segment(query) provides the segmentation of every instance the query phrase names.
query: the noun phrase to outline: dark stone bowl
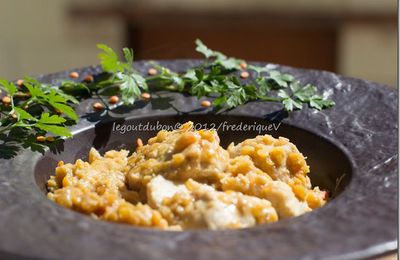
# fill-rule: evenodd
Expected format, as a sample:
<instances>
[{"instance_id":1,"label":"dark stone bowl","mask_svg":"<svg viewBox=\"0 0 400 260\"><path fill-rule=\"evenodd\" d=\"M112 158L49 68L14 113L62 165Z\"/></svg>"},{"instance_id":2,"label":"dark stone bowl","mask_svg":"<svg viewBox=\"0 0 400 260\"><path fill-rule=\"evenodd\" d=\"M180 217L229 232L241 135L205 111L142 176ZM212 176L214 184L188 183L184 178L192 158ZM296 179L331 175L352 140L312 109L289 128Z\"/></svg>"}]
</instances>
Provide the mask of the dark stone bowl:
<instances>
[{"instance_id":1,"label":"dark stone bowl","mask_svg":"<svg viewBox=\"0 0 400 260\"><path fill-rule=\"evenodd\" d=\"M307 108L292 113L286 118L279 105L262 102L253 102L226 113L217 115L210 109L201 108L197 99L174 93L159 93L149 102L138 101L134 108L122 107L106 115L93 112L91 106L95 99L85 100L79 105L78 110L84 118L73 129L74 137L58 147L58 152L47 152L43 155L25 150L13 159L0 159L0 256L17 258L116 259L268 259L319 259L323 258L346 259L373 257L393 252L397 247L397 144L397 93L390 88L362 80L338 76L333 73L277 66L277 69L294 74L299 80L317 85L321 92L333 99L337 104L332 109L316 112ZM92 146L103 152L110 149L134 149L136 137L146 140L159 130L143 131L130 131L122 134L114 129L117 125L136 126L140 123L152 125L162 124L171 126L189 120L208 127L218 127L223 147L259 134L258 130L243 131L226 129L226 125L239 124L271 126L269 130L264 129L261 133L289 137L308 158L311 169L312 182L331 192L334 198L324 207L296 218L283 220L273 224L238 230L168 232L99 221L64 208L47 199L45 195L45 181L53 171L58 160L69 162L85 157ZM197 61L179 60L159 62L177 71L196 65ZM68 77L66 72L38 77L45 82L54 82ZM77 70L82 76L101 72L97 66ZM148 67L145 61L135 65L144 73ZM284 118L280 126L276 120Z\"/></svg>"}]
</instances>

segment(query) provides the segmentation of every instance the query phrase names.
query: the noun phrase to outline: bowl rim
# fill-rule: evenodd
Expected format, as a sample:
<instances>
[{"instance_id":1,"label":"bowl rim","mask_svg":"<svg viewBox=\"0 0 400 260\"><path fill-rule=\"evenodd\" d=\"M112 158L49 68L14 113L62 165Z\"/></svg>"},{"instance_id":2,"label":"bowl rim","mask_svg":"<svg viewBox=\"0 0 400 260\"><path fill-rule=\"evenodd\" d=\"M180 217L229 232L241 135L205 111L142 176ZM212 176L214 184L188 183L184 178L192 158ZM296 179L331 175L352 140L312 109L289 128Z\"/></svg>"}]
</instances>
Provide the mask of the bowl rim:
<instances>
[{"instance_id":1,"label":"bowl rim","mask_svg":"<svg viewBox=\"0 0 400 260\"><path fill-rule=\"evenodd\" d=\"M319 219L321 211L329 211L329 213L336 214L332 211L333 205L329 204L341 202L345 202L348 207L353 206L354 202L350 196L347 196L349 192L354 191L366 184L362 182L360 173L362 166L359 162L360 160L355 153L354 148L343 144L341 140L333 140L331 136L322 128L316 125L319 121L317 120L311 121L311 125L317 126L312 129L298 120L302 117L308 118L312 114L306 109L300 113L298 117L288 119L285 123L290 126L299 128L310 133L314 134L339 148L346 156L350 163L352 170L352 177L349 184L338 198L336 202L333 201L324 207L311 213L289 220L298 220L307 227L310 227L310 224L305 222L304 218L312 220ZM368 257L380 255L393 251L397 248L397 239L391 235L395 233L386 231L380 236L370 236L366 239L374 239L375 242L365 244L355 241L349 247L345 247L347 252L340 252L339 245L334 253L330 252L325 257L337 258L346 257ZM0 161L0 165L3 169L10 169L10 173L5 173L5 178L0 175L0 185L7 182L12 186L17 177L23 178L19 170L24 169L33 172L34 165L29 165L29 162L37 161L41 155L33 154L29 151L23 151L23 153L16 158L8 161ZM80 214L69 210L65 209L49 200L43 200L43 193L38 192L42 197L34 194L24 202L21 199L21 206L25 206L30 209L35 210L31 205L39 206L45 209L50 210L58 216L66 211L70 212L62 219L68 223L72 224L71 214ZM278 232L283 232L283 225L286 220L282 220L269 226L270 228L263 227L249 228L257 230L251 233L251 237L246 237L246 232L241 232L248 229L235 230L217 231L219 233L228 233L229 236L234 232L238 234L238 232L247 239L252 241L257 238L262 238L265 243L264 238L261 233L269 231L272 236L280 237ZM32 247L31 240L21 241L20 247L16 247L16 245L8 243L5 238L0 236L0 251L13 253L17 251L21 252L23 256L28 256L30 251L32 256L38 256L38 251ZM75 223L78 233L82 235L85 228L77 225L87 225L90 227L97 227L105 225L114 227L112 229L120 230L121 228L126 229L126 227L119 224L111 225L115 223L108 223L87 218L80 223ZM367 88L367 91L381 93L385 95L393 95L394 91L386 88L378 89L379 85L362 80L358 80L352 84ZM303 75L315 78L326 76L327 72L316 71L312 70L295 69L289 67L281 66L280 69L287 70L291 70L299 75ZM149 234L150 238L157 239L157 236L167 237L159 234L164 233L174 234L177 232L159 231L150 230L142 228L132 227L128 229L137 231L128 233L138 233L139 236L145 233ZM48 75L44 75L38 78L46 80L52 80L67 77L68 71ZM81 132L94 127L93 123L81 124L71 130L77 135ZM203 234L211 232L203 229L203 231L197 231L193 239L201 244L206 242ZM251 109L239 109L240 111L232 111L227 114L234 115L238 112L237 116L242 116L249 115L253 116L254 114L250 113ZM172 61L171 65L178 66L187 66L193 63L189 60L180 60L178 61ZM98 66L93 66L78 70L80 73L98 71ZM38 189L32 174L31 177L23 179L29 184L35 183L34 188ZM18 234L14 234L14 238L7 225L5 234L9 235L8 239L14 239ZM31 224L35 222L42 224L46 223L55 224L49 220L40 220L34 219ZM4 216L0 214L0 224L11 224ZM343 77L327 73L333 75L343 82L350 82L351 78ZM274 106L267 105L259 103L260 110L274 108ZM146 71L146 60L138 64L141 70ZM393 205L390 201L386 203L390 203L379 207L389 206L388 210L393 214ZM355 214L364 213L360 208L355 207L351 212ZM398 191L395 183L387 189L391 192ZM0 190L0 205L7 203L2 197L3 191ZM372 176L371 183L379 185L377 177ZM15 194L15 190L4 186L7 191L11 194ZM227 242L238 243L234 241L229 241L225 235L218 236L219 239L227 239ZM382 216L393 224L392 220L387 213ZM163 250L170 255L170 250L163 248L157 250ZM104 227L105 232L115 232L108 228ZM340 92L335 92L334 96L342 97ZM382 194L376 193L380 200L384 198ZM335 216L340 219L344 217L340 213ZM55 232L65 231L62 226ZM301 230L301 227L296 227L292 232ZM385 153L390 155L391 150L385 149ZM142 114L136 114L133 118L137 119ZM193 231L182 231L181 233L193 233ZM33 231L28 228L26 235ZM127 242L117 240L122 245ZM317 257L322 255L311 255L310 257ZM238 256L241 256L242 251L238 251ZM25 247L28 252L26 252L21 250ZM380 122L381 118L373 118ZM222 243L219 241L213 241L217 244ZM358 88L354 88L352 91L356 92ZM40 211L35 211L40 217ZM338 232L344 232L339 227ZM339 107L334 109L338 110L343 109ZM133 117L127 117L126 120L128 120ZM391 171L389 177L393 177ZM16 176L12 176L11 173L15 173ZM168 64L168 61L161 61L163 62ZM291 234L297 236L296 232ZM368 196L363 199L370 199ZM396 162L398 157L394 157ZM166 113L161 116L169 115ZM324 89L328 86L322 86ZM331 113L333 117L335 112ZM214 234L217 232L211 231ZM89 233L88 237L92 236ZM239 248L234 250L241 250ZM378 242L383 239L384 241ZM352 247L357 249L353 250ZM269 246L267 243L265 246ZM357 229L356 231L361 231Z\"/></svg>"}]
</instances>

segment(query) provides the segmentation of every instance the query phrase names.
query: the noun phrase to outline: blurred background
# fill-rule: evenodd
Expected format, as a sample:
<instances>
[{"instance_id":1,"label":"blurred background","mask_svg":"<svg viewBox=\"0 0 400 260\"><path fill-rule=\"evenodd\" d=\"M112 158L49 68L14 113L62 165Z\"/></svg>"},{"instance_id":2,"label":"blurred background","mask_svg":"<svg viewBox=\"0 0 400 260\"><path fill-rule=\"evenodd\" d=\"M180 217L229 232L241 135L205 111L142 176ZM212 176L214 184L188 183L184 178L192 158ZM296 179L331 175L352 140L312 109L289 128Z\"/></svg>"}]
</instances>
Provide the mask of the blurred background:
<instances>
[{"instance_id":1,"label":"blurred background","mask_svg":"<svg viewBox=\"0 0 400 260\"><path fill-rule=\"evenodd\" d=\"M96 43L105 43L117 49L127 46L134 48L136 59L156 59L201 58L194 50L194 40L200 37L209 47L222 51L229 55L250 60L264 61L300 67L327 70L350 76L362 78L393 86L397 86L397 1L393 0L192 0L14 0L0 0L0 77L12 80L23 76L54 72L98 63Z\"/></svg>"}]
</instances>

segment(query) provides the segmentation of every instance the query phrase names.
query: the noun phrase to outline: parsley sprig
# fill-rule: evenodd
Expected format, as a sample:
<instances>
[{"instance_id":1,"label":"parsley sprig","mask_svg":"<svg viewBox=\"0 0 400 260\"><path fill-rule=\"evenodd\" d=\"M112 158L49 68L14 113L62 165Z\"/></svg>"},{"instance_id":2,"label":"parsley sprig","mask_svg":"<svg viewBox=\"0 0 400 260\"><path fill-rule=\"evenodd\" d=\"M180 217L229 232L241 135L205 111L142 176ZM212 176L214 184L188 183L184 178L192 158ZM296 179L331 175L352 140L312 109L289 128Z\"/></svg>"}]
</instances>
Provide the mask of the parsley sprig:
<instances>
[{"instance_id":1,"label":"parsley sprig","mask_svg":"<svg viewBox=\"0 0 400 260\"><path fill-rule=\"evenodd\" d=\"M158 74L144 77L133 66L134 54L132 49L122 48L123 60L119 59L119 55L109 47L103 44L96 45L101 51L98 56L104 73L94 76L91 81L61 80L55 84L46 84L30 77L25 77L23 83L18 85L6 80L0 80L0 88L3 100L0 104L0 141L0 151L2 145L10 140L18 140L10 137L11 133L19 133L18 141L22 142L24 147L36 147L41 145L34 142L36 136L52 135L57 138L72 136L67 126L75 124L79 119L74 107L84 98L120 95L123 104L129 106L134 104L144 92L159 90L180 92L200 98L206 97L212 99L212 103L216 110L228 110L252 101L276 102L281 103L284 110L291 111L302 108L306 105L313 109L319 110L332 107L334 102L319 94L316 86L298 81L294 76L266 66L247 65L244 60L226 56L222 53L209 48L201 40L196 40L196 50L204 56L204 62L197 66L182 72L175 72L154 62L148 64L157 70ZM243 70L248 71L252 77L238 77Z\"/></svg>"},{"instance_id":2,"label":"parsley sprig","mask_svg":"<svg viewBox=\"0 0 400 260\"><path fill-rule=\"evenodd\" d=\"M231 109L249 102L259 100L264 101L281 102L285 111L292 111L296 109L301 109L305 103L310 107L319 110L332 107L335 103L318 94L317 88L310 84L303 85L298 81L292 75L268 68L268 66L262 66L248 65L247 69L255 75L250 79L244 80L240 80L236 73L240 70L240 66L244 61L236 58L228 57L220 52L212 50L199 40L196 40L196 51L204 55L206 61L196 68L189 69L182 74L178 74L158 65L157 69L161 72L159 76L150 78L152 85L156 85L160 89L164 88L186 93L199 97L197 98L208 97L215 98L213 104L217 110L222 109Z\"/></svg>"},{"instance_id":3,"label":"parsley sprig","mask_svg":"<svg viewBox=\"0 0 400 260\"><path fill-rule=\"evenodd\" d=\"M218 65L222 68L226 69L227 70L235 70L240 68L240 64L244 61L239 59L228 57L224 54L220 52L212 50L205 45L200 39L195 40L196 46L196 51L204 55L206 59L206 65L212 59L211 65Z\"/></svg>"},{"instance_id":4,"label":"parsley sprig","mask_svg":"<svg viewBox=\"0 0 400 260\"><path fill-rule=\"evenodd\" d=\"M56 136L72 136L66 125L67 120L77 121L78 117L74 110L70 105L78 102L74 97L67 94L62 91L57 87L46 84L42 84L33 78L26 77L24 80L24 87L19 90L13 82L9 82L5 80L0 80L0 89L6 92L8 97L10 98L10 102L3 103L1 107L0 134L13 128L23 128L32 130L39 134L44 134L48 132Z\"/></svg>"},{"instance_id":5,"label":"parsley sprig","mask_svg":"<svg viewBox=\"0 0 400 260\"><path fill-rule=\"evenodd\" d=\"M140 96L143 91L148 91L148 87L145 78L133 68L133 62L134 54L132 49L127 48L123 48L123 52L125 61L120 61L117 54L109 47L103 44L98 44L97 47L103 51L99 56L100 62L104 71L111 74L110 85L117 86L119 87L121 94L123 103L127 105L133 104Z\"/></svg>"}]
</instances>

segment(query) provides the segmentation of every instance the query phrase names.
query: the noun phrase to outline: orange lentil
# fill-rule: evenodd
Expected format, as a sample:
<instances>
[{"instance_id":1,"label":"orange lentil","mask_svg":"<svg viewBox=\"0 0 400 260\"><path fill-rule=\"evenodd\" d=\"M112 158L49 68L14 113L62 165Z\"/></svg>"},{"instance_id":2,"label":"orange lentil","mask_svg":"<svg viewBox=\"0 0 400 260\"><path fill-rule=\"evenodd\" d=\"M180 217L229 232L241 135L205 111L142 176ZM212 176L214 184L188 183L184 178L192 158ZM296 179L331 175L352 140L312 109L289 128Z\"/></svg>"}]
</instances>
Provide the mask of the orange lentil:
<instances>
[{"instance_id":1,"label":"orange lentil","mask_svg":"<svg viewBox=\"0 0 400 260\"><path fill-rule=\"evenodd\" d=\"M114 104L118 103L119 99L119 97L114 95L115 96L111 96L108 101L110 102L108 103Z\"/></svg>"},{"instance_id":2,"label":"orange lentil","mask_svg":"<svg viewBox=\"0 0 400 260\"><path fill-rule=\"evenodd\" d=\"M247 70L247 63L243 62L241 63L240 64L241 69L245 70L246 68Z\"/></svg>"},{"instance_id":3,"label":"orange lentil","mask_svg":"<svg viewBox=\"0 0 400 260\"><path fill-rule=\"evenodd\" d=\"M104 109L104 105L98 102L97 102L93 104L93 108L97 110L101 110Z\"/></svg>"},{"instance_id":4,"label":"orange lentil","mask_svg":"<svg viewBox=\"0 0 400 260\"><path fill-rule=\"evenodd\" d=\"M2 102L5 104L10 104L11 102L11 98L8 96L6 96L2 98Z\"/></svg>"},{"instance_id":5,"label":"orange lentil","mask_svg":"<svg viewBox=\"0 0 400 260\"><path fill-rule=\"evenodd\" d=\"M148 69L148 75L154 76L155 75L158 73L156 69L152 68Z\"/></svg>"},{"instance_id":6,"label":"orange lentil","mask_svg":"<svg viewBox=\"0 0 400 260\"><path fill-rule=\"evenodd\" d=\"M249 77L249 73L246 71L244 71L240 73L240 77L244 79L248 78Z\"/></svg>"},{"instance_id":7,"label":"orange lentil","mask_svg":"<svg viewBox=\"0 0 400 260\"><path fill-rule=\"evenodd\" d=\"M21 87L24 83L24 80L20 79L18 80L17 80L16 84Z\"/></svg>"},{"instance_id":8,"label":"orange lentil","mask_svg":"<svg viewBox=\"0 0 400 260\"><path fill-rule=\"evenodd\" d=\"M83 80L85 82L90 83L94 81L94 79L92 75L86 75Z\"/></svg>"},{"instance_id":9,"label":"orange lentil","mask_svg":"<svg viewBox=\"0 0 400 260\"><path fill-rule=\"evenodd\" d=\"M147 99L146 100L151 98L151 95L149 93L145 92L141 94L141 96L143 99Z\"/></svg>"},{"instance_id":10,"label":"orange lentil","mask_svg":"<svg viewBox=\"0 0 400 260\"><path fill-rule=\"evenodd\" d=\"M37 136L36 139L38 142L43 142L47 139L43 136Z\"/></svg>"},{"instance_id":11,"label":"orange lentil","mask_svg":"<svg viewBox=\"0 0 400 260\"><path fill-rule=\"evenodd\" d=\"M71 72L69 73L69 77L75 79L79 77L79 73L74 71L75 72Z\"/></svg>"},{"instance_id":12,"label":"orange lentil","mask_svg":"<svg viewBox=\"0 0 400 260\"><path fill-rule=\"evenodd\" d=\"M211 106L211 102L207 100L203 100L201 103L201 106L204 107L210 107Z\"/></svg>"}]
</instances>

